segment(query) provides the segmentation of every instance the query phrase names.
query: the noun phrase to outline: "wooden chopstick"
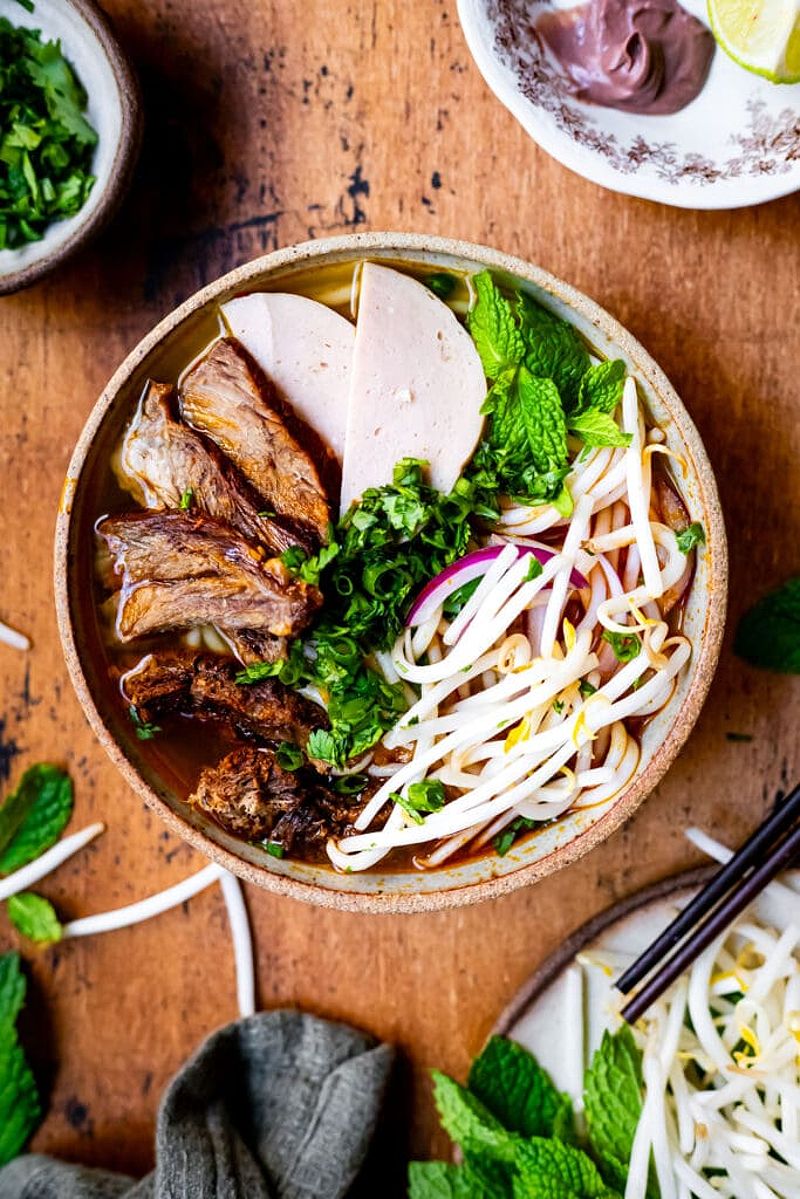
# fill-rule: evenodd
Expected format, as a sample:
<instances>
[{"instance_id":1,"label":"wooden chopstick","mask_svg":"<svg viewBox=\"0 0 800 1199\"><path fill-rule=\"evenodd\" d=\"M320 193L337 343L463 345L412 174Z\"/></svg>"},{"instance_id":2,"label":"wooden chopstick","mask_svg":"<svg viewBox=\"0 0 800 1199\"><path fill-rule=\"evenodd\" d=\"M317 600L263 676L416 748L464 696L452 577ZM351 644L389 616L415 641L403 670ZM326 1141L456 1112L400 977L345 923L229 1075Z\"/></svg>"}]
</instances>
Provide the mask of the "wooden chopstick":
<instances>
[{"instance_id":1,"label":"wooden chopstick","mask_svg":"<svg viewBox=\"0 0 800 1199\"><path fill-rule=\"evenodd\" d=\"M760 861L778 839L800 816L800 785L797 785L780 805L758 828L723 867L657 938L621 976L613 985L624 993L629 993L667 954L733 886L741 880L749 867Z\"/></svg>"},{"instance_id":2,"label":"wooden chopstick","mask_svg":"<svg viewBox=\"0 0 800 1199\"><path fill-rule=\"evenodd\" d=\"M772 850L766 861L747 876L738 888L731 890L727 896L711 914L662 966L622 1010L621 1015L630 1024L635 1023L653 1002L693 963L703 950L733 922L780 872L787 867L800 852L800 823Z\"/></svg>"}]
</instances>

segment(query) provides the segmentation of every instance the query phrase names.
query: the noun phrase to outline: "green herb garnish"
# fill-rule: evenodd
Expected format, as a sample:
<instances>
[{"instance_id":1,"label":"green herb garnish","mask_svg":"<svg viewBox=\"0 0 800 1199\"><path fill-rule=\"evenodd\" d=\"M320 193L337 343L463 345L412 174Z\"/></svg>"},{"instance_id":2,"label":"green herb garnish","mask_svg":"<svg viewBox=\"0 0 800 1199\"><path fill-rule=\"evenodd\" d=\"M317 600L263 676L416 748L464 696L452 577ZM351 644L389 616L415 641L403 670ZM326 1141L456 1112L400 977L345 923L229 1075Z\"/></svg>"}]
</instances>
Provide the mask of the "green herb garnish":
<instances>
[{"instance_id":1,"label":"green herb garnish","mask_svg":"<svg viewBox=\"0 0 800 1199\"><path fill-rule=\"evenodd\" d=\"M515 841L519 832L532 829L535 825L534 821L525 817L517 817L509 826L494 837L492 843L496 853L502 858L508 853Z\"/></svg>"},{"instance_id":2,"label":"green herb garnish","mask_svg":"<svg viewBox=\"0 0 800 1199\"><path fill-rule=\"evenodd\" d=\"M275 752L275 756L279 766L284 770L291 772L297 771L304 765L305 759L302 750L296 745L290 742L284 741L277 746Z\"/></svg>"},{"instance_id":3,"label":"green herb garnish","mask_svg":"<svg viewBox=\"0 0 800 1199\"><path fill-rule=\"evenodd\" d=\"M0 17L0 229L0 249L12 249L41 238L50 222L76 214L85 204L95 180L91 170L97 134L84 116L87 100L85 92L62 53L60 42L42 42L40 31L16 27L8 20Z\"/></svg>"},{"instance_id":4,"label":"green herb garnish","mask_svg":"<svg viewBox=\"0 0 800 1199\"><path fill-rule=\"evenodd\" d=\"M194 492L190 486L189 488L185 489L180 498L179 506L181 510L186 511L190 509L192 505Z\"/></svg>"},{"instance_id":5,"label":"green herb garnish","mask_svg":"<svg viewBox=\"0 0 800 1199\"><path fill-rule=\"evenodd\" d=\"M739 656L752 665L783 673L800 673L800 577L791 579L759 600L740 620L734 642L734 650Z\"/></svg>"},{"instance_id":6,"label":"green herb garnish","mask_svg":"<svg viewBox=\"0 0 800 1199\"><path fill-rule=\"evenodd\" d=\"M582 679L579 684L579 692L582 698L587 698L596 693L598 689L586 679Z\"/></svg>"},{"instance_id":7,"label":"green herb garnish","mask_svg":"<svg viewBox=\"0 0 800 1199\"><path fill-rule=\"evenodd\" d=\"M409 785L405 794L391 792L389 799L400 806L411 818L414 822L419 824L423 823L422 812L432 812L440 810L445 804L445 793L444 786L440 780L434 779L426 779Z\"/></svg>"},{"instance_id":8,"label":"green herb garnish","mask_svg":"<svg viewBox=\"0 0 800 1199\"><path fill-rule=\"evenodd\" d=\"M626 1182L609 1181L608 1154L623 1153L626 1166L632 1144L631 1128L635 1129L642 1103L640 1057L627 1028L604 1041L587 1072L585 1104L591 1107L595 1137L580 1138L569 1097L558 1091L548 1075L522 1045L494 1036L472 1067L466 1088L434 1070L434 1097L443 1127L461 1148L462 1165L441 1162L411 1163L408 1174L409 1199L620 1199ZM601 1081L610 1099L601 1132L595 1116L596 1088Z\"/></svg>"},{"instance_id":9,"label":"green herb garnish","mask_svg":"<svg viewBox=\"0 0 800 1199\"><path fill-rule=\"evenodd\" d=\"M641 642L638 636L634 634L623 634L605 629L602 635L602 639L610 644L617 660L622 663L627 663L635 659L641 651Z\"/></svg>"},{"instance_id":10,"label":"green herb garnish","mask_svg":"<svg viewBox=\"0 0 800 1199\"><path fill-rule=\"evenodd\" d=\"M455 276L446 272L437 272L427 276L424 281L428 288L438 297L443 300L447 300L452 294L455 288L456 282Z\"/></svg>"},{"instance_id":11,"label":"green herb garnish","mask_svg":"<svg viewBox=\"0 0 800 1199\"><path fill-rule=\"evenodd\" d=\"M706 541L705 533L703 525L699 522L692 522L689 526L677 534L677 541L678 547L682 553L687 554L698 545L704 545Z\"/></svg>"},{"instance_id":12,"label":"green herb garnish","mask_svg":"<svg viewBox=\"0 0 800 1199\"><path fill-rule=\"evenodd\" d=\"M0 956L0 1167L10 1161L20 1153L41 1119L41 1108L36 1084L17 1035L16 1021L25 999L26 981L20 969L20 961L18 953L7 953Z\"/></svg>"},{"instance_id":13,"label":"green herb garnish","mask_svg":"<svg viewBox=\"0 0 800 1199\"><path fill-rule=\"evenodd\" d=\"M131 704L128 709L130 718L135 728L137 738L142 741L150 740L162 731L161 727L153 723L142 720L135 706Z\"/></svg>"},{"instance_id":14,"label":"green herb garnish","mask_svg":"<svg viewBox=\"0 0 800 1199\"><path fill-rule=\"evenodd\" d=\"M264 845L267 854L276 858L280 859L284 858L286 852L284 847L281 843L273 841L267 841Z\"/></svg>"},{"instance_id":15,"label":"green herb garnish","mask_svg":"<svg viewBox=\"0 0 800 1199\"><path fill-rule=\"evenodd\" d=\"M12 873L37 858L58 840L72 813L73 799L72 783L67 774L55 766L44 763L29 768L24 774L16 791L6 799L0 811L0 874Z\"/></svg>"},{"instance_id":16,"label":"green herb garnish","mask_svg":"<svg viewBox=\"0 0 800 1199\"><path fill-rule=\"evenodd\" d=\"M335 779L332 784L332 788L336 793L347 796L357 794L363 791L366 787L369 781L367 775L356 773L358 774L343 775Z\"/></svg>"},{"instance_id":17,"label":"green herb garnish","mask_svg":"<svg viewBox=\"0 0 800 1199\"><path fill-rule=\"evenodd\" d=\"M22 935L37 943L54 943L62 938L62 926L51 903L46 899L34 893L19 893L9 898L7 905L7 910L10 921Z\"/></svg>"}]
</instances>

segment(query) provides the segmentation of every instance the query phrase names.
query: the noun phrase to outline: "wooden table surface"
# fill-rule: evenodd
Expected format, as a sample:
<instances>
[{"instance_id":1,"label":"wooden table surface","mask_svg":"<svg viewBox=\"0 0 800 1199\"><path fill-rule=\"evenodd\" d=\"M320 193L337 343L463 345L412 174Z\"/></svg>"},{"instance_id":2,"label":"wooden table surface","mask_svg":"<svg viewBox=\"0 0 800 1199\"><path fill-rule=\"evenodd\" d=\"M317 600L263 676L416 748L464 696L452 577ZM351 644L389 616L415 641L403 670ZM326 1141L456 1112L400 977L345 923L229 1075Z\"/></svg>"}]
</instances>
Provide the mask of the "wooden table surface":
<instances>
[{"instance_id":1,"label":"wooden table surface","mask_svg":"<svg viewBox=\"0 0 800 1199\"><path fill-rule=\"evenodd\" d=\"M596 298L638 336L670 376L699 426L718 476L731 544L730 630L747 604L798 567L800 421L800 199L795 196L756 209L724 213L680 211L608 193L566 171L538 149L488 91L467 53L452 0L310 2L255 0L108 0L107 6L141 74L147 109L146 145L129 201L101 241L43 284L0 302L1 617L30 633L35 647L28 657L0 646L0 785L43 757L66 764L76 782L76 826L98 817L109 824L105 837L40 887L68 917L120 905L178 880L202 865L125 787L88 730L66 675L56 631L51 584L52 529L65 465L89 409L112 370L154 322L199 286L255 255L299 240L358 228L430 231L494 245L538 263ZM247 898L257 941L259 999L264 1008L290 1004L354 1023L401 1047L386 1169L400 1195L403 1158L443 1152L425 1074L434 1064L461 1077L498 1012L543 956L579 923L623 894L698 860L681 833L692 822L736 842L800 772L798 681L749 670L732 656L729 633L710 698L688 745L662 784L627 827L577 865L533 887L487 905L418 917L362 917L320 910L249 889ZM156 1102L166 1080L206 1032L235 1015L233 963L222 898L215 888L158 920L129 930L38 952L23 946L35 980L26 1026L33 1059L50 1097L49 1114L33 1146L74 1159L141 1172L150 1166ZM0 949L17 943L4 915L0 915Z\"/></svg>"}]
</instances>

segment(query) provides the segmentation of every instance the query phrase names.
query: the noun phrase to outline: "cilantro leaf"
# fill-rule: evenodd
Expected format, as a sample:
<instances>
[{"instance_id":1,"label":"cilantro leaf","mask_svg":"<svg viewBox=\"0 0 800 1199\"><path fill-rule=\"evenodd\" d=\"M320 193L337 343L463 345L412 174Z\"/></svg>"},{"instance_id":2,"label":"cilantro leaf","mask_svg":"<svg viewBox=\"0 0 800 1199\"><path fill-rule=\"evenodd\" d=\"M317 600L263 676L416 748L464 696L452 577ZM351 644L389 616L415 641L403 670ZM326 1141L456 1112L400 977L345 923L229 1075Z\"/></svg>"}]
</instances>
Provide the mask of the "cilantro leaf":
<instances>
[{"instance_id":1,"label":"cilantro leaf","mask_svg":"<svg viewBox=\"0 0 800 1199\"><path fill-rule=\"evenodd\" d=\"M571 1101L567 1095L557 1090L547 1073L527 1050L512 1040L494 1035L471 1067L467 1087L506 1128L523 1136L557 1136L565 1140L574 1139L574 1125Z\"/></svg>"},{"instance_id":2,"label":"cilantro leaf","mask_svg":"<svg viewBox=\"0 0 800 1199\"><path fill-rule=\"evenodd\" d=\"M623 634L606 629L602 633L602 640L610 644L617 660L622 663L627 663L635 659L641 651L641 641L635 633Z\"/></svg>"},{"instance_id":3,"label":"cilantro leaf","mask_svg":"<svg viewBox=\"0 0 800 1199\"><path fill-rule=\"evenodd\" d=\"M634 1137L642 1108L643 1083L641 1069L641 1056L629 1027L624 1024L615 1034L605 1032L600 1046L596 1051L584 1078L584 1103L587 1126L592 1151L608 1184L620 1190L624 1190ZM658 1190L651 1179L648 1188L648 1199L658 1199Z\"/></svg>"},{"instance_id":4,"label":"cilantro leaf","mask_svg":"<svg viewBox=\"0 0 800 1199\"><path fill-rule=\"evenodd\" d=\"M276 760L281 768L287 771L292 772L299 770L304 764L305 758L302 750L297 745L287 741L283 741L277 747L275 753Z\"/></svg>"},{"instance_id":5,"label":"cilantro leaf","mask_svg":"<svg viewBox=\"0 0 800 1199\"><path fill-rule=\"evenodd\" d=\"M8 20L0 17L0 248L16 248L24 243L40 239L51 222L74 214L85 204L95 180L90 170L98 135L85 118L86 95L57 42L43 42L38 30L16 27Z\"/></svg>"},{"instance_id":6,"label":"cilantro leaf","mask_svg":"<svg viewBox=\"0 0 800 1199\"><path fill-rule=\"evenodd\" d=\"M509 368L518 365L524 357L526 346L510 301L504 297L488 271L484 271L471 278L478 299L467 316L467 326L476 346L487 378L493 381Z\"/></svg>"},{"instance_id":7,"label":"cilantro leaf","mask_svg":"<svg viewBox=\"0 0 800 1199\"><path fill-rule=\"evenodd\" d=\"M619 359L604 361L589 367L580 380L575 414L592 410L611 415L621 401L625 378L627 373L625 363Z\"/></svg>"},{"instance_id":8,"label":"cilantro leaf","mask_svg":"<svg viewBox=\"0 0 800 1199\"><path fill-rule=\"evenodd\" d=\"M581 379L590 366L589 354L574 327L568 322L541 306L526 293L518 293L516 308L525 345L524 363L531 375L552 380L568 410L577 400Z\"/></svg>"},{"instance_id":9,"label":"cilantro leaf","mask_svg":"<svg viewBox=\"0 0 800 1199\"><path fill-rule=\"evenodd\" d=\"M17 1037L16 1019L23 1003L26 985L20 970L18 953L0 955L0 1167L10 1161L20 1153L41 1118L41 1109L35 1081Z\"/></svg>"},{"instance_id":10,"label":"cilantro leaf","mask_svg":"<svg viewBox=\"0 0 800 1199\"><path fill-rule=\"evenodd\" d=\"M568 429L581 439L587 447L629 447L633 436L622 430L612 416L598 409L591 408L567 419Z\"/></svg>"},{"instance_id":11,"label":"cilantro leaf","mask_svg":"<svg viewBox=\"0 0 800 1199\"><path fill-rule=\"evenodd\" d=\"M0 874L9 874L37 858L57 841L71 816L73 801L72 783L68 775L53 765L42 763L29 768L23 776L18 788L18 794L22 793L27 810L24 818L9 843L0 855Z\"/></svg>"},{"instance_id":12,"label":"cilantro leaf","mask_svg":"<svg viewBox=\"0 0 800 1199\"><path fill-rule=\"evenodd\" d=\"M161 726L142 719L134 705L130 705L128 710L130 718L134 726L137 738L142 741L152 740L158 733L162 731Z\"/></svg>"},{"instance_id":13,"label":"cilantro leaf","mask_svg":"<svg viewBox=\"0 0 800 1199\"><path fill-rule=\"evenodd\" d=\"M16 929L24 936L37 943L51 943L61 940L62 928L52 904L46 899L34 893L27 893L19 893L9 898L7 905L9 919Z\"/></svg>"},{"instance_id":14,"label":"cilantro leaf","mask_svg":"<svg viewBox=\"0 0 800 1199\"><path fill-rule=\"evenodd\" d=\"M677 541L678 547L682 553L687 554L694 548L699 545L704 545L706 540L704 526L699 522L692 522L689 526L677 534Z\"/></svg>"},{"instance_id":15,"label":"cilantro leaf","mask_svg":"<svg viewBox=\"0 0 800 1199\"><path fill-rule=\"evenodd\" d=\"M442 1073L433 1070L434 1088L434 1099L443 1127L454 1141L461 1146L465 1153L483 1159L508 1163L514 1162L518 1146L522 1142L522 1138L506 1130L501 1123L476 1096Z\"/></svg>"},{"instance_id":16,"label":"cilantro leaf","mask_svg":"<svg viewBox=\"0 0 800 1199\"><path fill-rule=\"evenodd\" d=\"M517 1172L514 1182L514 1199L615 1199L615 1192L607 1187L599 1171L587 1154L555 1138L549 1139L534 1137L518 1146L515 1161Z\"/></svg>"},{"instance_id":17,"label":"cilantro leaf","mask_svg":"<svg viewBox=\"0 0 800 1199\"><path fill-rule=\"evenodd\" d=\"M734 651L751 665L783 673L800 673L800 576L788 580L781 586L760 599L740 620L734 640Z\"/></svg>"}]
</instances>

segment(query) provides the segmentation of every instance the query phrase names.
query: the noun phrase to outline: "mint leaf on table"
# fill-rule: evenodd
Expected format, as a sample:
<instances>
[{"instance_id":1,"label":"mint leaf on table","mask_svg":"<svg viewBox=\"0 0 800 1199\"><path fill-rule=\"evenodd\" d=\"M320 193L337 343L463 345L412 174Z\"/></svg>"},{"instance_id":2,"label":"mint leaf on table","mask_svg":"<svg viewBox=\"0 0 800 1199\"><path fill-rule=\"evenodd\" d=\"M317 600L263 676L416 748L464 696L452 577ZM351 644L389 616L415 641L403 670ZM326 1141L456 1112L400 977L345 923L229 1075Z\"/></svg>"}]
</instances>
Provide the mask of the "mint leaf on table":
<instances>
[{"instance_id":1,"label":"mint leaf on table","mask_svg":"<svg viewBox=\"0 0 800 1199\"><path fill-rule=\"evenodd\" d=\"M10 841L0 855L0 874L11 873L37 858L57 841L71 816L73 803L73 792L71 780L65 772L50 764L42 763L33 766L26 771L17 789L15 802L21 802L26 809L26 814ZM12 800L7 800L3 812Z\"/></svg>"},{"instance_id":2,"label":"mint leaf on table","mask_svg":"<svg viewBox=\"0 0 800 1199\"><path fill-rule=\"evenodd\" d=\"M61 939L63 930L52 904L46 899L34 893L24 892L10 897L7 903L7 910L10 921L22 935L36 943L54 943Z\"/></svg>"},{"instance_id":3,"label":"mint leaf on table","mask_svg":"<svg viewBox=\"0 0 800 1199\"><path fill-rule=\"evenodd\" d=\"M528 1051L514 1041L494 1035L471 1067L467 1087L507 1129L525 1136L557 1136L564 1140L574 1139L574 1125L571 1101L567 1095L558 1091L548 1074Z\"/></svg>"},{"instance_id":4,"label":"mint leaf on table","mask_svg":"<svg viewBox=\"0 0 800 1199\"><path fill-rule=\"evenodd\" d=\"M447 1076L437 1071L433 1071L434 1089L434 1098L443 1128L468 1156L495 1162L513 1163L521 1138L505 1129L501 1123L476 1096Z\"/></svg>"},{"instance_id":5,"label":"mint leaf on table","mask_svg":"<svg viewBox=\"0 0 800 1199\"><path fill-rule=\"evenodd\" d=\"M794 577L762 598L741 618L735 635L734 650L737 655L752 665L782 673L800 673L800 577Z\"/></svg>"},{"instance_id":6,"label":"mint leaf on table","mask_svg":"<svg viewBox=\"0 0 800 1199\"><path fill-rule=\"evenodd\" d=\"M555 1138L550 1139L535 1137L519 1146L515 1162L517 1173L514 1179L514 1199L615 1199L615 1192L609 1189L595 1165L586 1153Z\"/></svg>"},{"instance_id":7,"label":"mint leaf on table","mask_svg":"<svg viewBox=\"0 0 800 1199\"><path fill-rule=\"evenodd\" d=\"M615 1034L605 1031L600 1047L596 1050L584 1079L584 1106L590 1145L604 1177L610 1185L624 1191L635 1133L642 1109L643 1083L641 1067L641 1054L628 1027L624 1024ZM651 1179L648 1188L648 1199L657 1199L658 1191Z\"/></svg>"},{"instance_id":8,"label":"mint leaf on table","mask_svg":"<svg viewBox=\"0 0 800 1199\"><path fill-rule=\"evenodd\" d=\"M598 409L591 408L567 419L567 428L582 440L587 447L613 447L626 448L631 444L632 436L622 430L612 416Z\"/></svg>"},{"instance_id":9,"label":"mint leaf on table","mask_svg":"<svg viewBox=\"0 0 800 1199\"><path fill-rule=\"evenodd\" d=\"M705 531L701 522L693 522L677 534L676 538L679 550L683 553L687 554L698 545L705 544Z\"/></svg>"},{"instance_id":10,"label":"mint leaf on table","mask_svg":"<svg viewBox=\"0 0 800 1199\"><path fill-rule=\"evenodd\" d=\"M408 1168L408 1199L512 1199L511 1182L501 1171L478 1167L469 1161L462 1165L456 1165L444 1162L411 1162Z\"/></svg>"},{"instance_id":11,"label":"mint leaf on table","mask_svg":"<svg viewBox=\"0 0 800 1199\"><path fill-rule=\"evenodd\" d=\"M488 379L495 380L505 371L521 362L526 351L526 345L520 330L511 302L501 293L487 270L473 276L472 281L477 297L476 303L467 315L466 323L480 356L484 371Z\"/></svg>"},{"instance_id":12,"label":"mint leaf on table","mask_svg":"<svg viewBox=\"0 0 800 1199\"><path fill-rule=\"evenodd\" d=\"M26 986L20 967L18 953L8 953L0 956L0 1166L4 1165L20 1153L41 1118L41 1109L35 1081L17 1037L16 1019L23 1002Z\"/></svg>"},{"instance_id":13,"label":"mint leaf on table","mask_svg":"<svg viewBox=\"0 0 800 1199\"><path fill-rule=\"evenodd\" d=\"M577 400L581 379L590 367L589 354L574 327L567 321L557 316L537 303L527 294L522 292L518 295L516 309L525 346L523 361L529 372L536 377L552 379L568 410Z\"/></svg>"}]
</instances>

